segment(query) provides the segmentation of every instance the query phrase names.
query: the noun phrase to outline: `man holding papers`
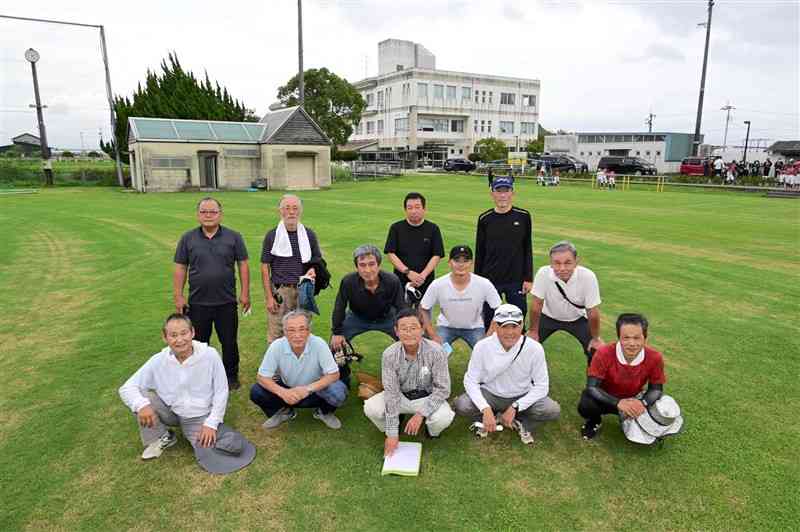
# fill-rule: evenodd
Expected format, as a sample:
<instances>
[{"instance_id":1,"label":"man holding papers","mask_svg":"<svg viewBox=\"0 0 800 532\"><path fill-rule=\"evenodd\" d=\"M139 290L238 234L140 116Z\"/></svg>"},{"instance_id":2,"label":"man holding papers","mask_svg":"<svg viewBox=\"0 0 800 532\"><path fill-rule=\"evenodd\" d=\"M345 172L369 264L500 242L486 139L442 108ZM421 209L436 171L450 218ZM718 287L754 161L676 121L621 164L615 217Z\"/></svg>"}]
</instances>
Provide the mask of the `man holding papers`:
<instances>
[{"instance_id":1,"label":"man holding papers","mask_svg":"<svg viewBox=\"0 0 800 532\"><path fill-rule=\"evenodd\" d=\"M475 345L464 380L465 393L457 398L455 404L456 413L483 423L483 428L477 432L482 437L496 430L498 420L502 425L517 431L523 444L534 444L533 430L542 422L557 419L560 415L560 405L548 397L549 381L544 351L540 343L522 334L523 312L515 305L503 304L496 309L493 320L496 326L496 332Z\"/></svg>"},{"instance_id":2,"label":"man holding papers","mask_svg":"<svg viewBox=\"0 0 800 532\"><path fill-rule=\"evenodd\" d=\"M430 437L436 437L452 423L455 414L446 401L450 393L450 381L447 356L439 344L422 337L423 328L418 314L412 309L403 309L397 315L395 322L395 332L400 339L385 350L382 357L382 382L384 391L371 397L364 404L365 415L382 431L386 434L384 454L391 457L399 445L399 414L413 414L406 424L404 430L407 435L416 435L424 422Z\"/></svg>"}]
</instances>

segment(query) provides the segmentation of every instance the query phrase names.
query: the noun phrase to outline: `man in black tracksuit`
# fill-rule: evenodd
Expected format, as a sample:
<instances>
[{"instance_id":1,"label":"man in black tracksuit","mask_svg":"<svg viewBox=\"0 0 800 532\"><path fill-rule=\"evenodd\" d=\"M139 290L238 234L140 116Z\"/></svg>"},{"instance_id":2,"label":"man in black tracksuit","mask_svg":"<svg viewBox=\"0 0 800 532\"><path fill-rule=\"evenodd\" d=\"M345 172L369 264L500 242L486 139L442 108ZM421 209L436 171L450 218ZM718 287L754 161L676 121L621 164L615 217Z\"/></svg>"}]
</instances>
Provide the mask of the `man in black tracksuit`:
<instances>
[{"instance_id":1,"label":"man in black tracksuit","mask_svg":"<svg viewBox=\"0 0 800 532\"><path fill-rule=\"evenodd\" d=\"M527 311L526 296L531 290L533 285L532 232L532 220L529 211L512 206L513 194L513 177L499 176L493 179L490 191L496 207L481 213L477 224L474 272L489 279L506 302L518 306L525 315ZM488 305L484 305L484 322L487 329L491 324L493 311Z\"/></svg>"}]
</instances>

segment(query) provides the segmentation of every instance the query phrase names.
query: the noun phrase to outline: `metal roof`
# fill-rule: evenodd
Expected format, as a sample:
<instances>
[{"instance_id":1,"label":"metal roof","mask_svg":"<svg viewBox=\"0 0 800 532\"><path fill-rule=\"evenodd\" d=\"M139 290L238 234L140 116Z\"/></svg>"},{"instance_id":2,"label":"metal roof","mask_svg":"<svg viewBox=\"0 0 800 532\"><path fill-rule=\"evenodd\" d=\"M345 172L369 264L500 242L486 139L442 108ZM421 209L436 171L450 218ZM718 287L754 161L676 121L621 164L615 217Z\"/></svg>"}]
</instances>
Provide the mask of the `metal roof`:
<instances>
[{"instance_id":1,"label":"metal roof","mask_svg":"<svg viewBox=\"0 0 800 532\"><path fill-rule=\"evenodd\" d=\"M213 121L131 117L129 121L129 142L138 141L198 142L203 141L219 143L258 144L265 132L266 124L251 122L231 122Z\"/></svg>"}]
</instances>

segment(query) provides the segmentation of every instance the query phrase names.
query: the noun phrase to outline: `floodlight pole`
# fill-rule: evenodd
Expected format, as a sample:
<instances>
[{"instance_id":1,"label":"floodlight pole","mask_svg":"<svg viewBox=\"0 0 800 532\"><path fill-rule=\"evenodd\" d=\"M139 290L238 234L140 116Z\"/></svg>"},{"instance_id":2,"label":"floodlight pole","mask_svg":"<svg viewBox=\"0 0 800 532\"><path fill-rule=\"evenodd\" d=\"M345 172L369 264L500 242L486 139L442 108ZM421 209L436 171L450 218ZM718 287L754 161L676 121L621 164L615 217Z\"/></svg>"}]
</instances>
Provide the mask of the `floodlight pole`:
<instances>
[{"instance_id":1,"label":"floodlight pole","mask_svg":"<svg viewBox=\"0 0 800 532\"><path fill-rule=\"evenodd\" d=\"M40 145L45 186L53 186L54 183L53 178L52 168L50 160L51 153L48 144L41 103L36 65L40 55L33 49L29 49L26 53L26 58L31 64L35 101L35 106L37 114L38 125L40 140Z\"/></svg>"},{"instance_id":2,"label":"floodlight pole","mask_svg":"<svg viewBox=\"0 0 800 532\"><path fill-rule=\"evenodd\" d=\"M304 80L303 57L302 16L302 0L298 0L298 54L299 64L298 83L299 105L304 106Z\"/></svg>"},{"instance_id":3,"label":"floodlight pole","mask_svg":"<svg viewBox=\"0 0 800 532\"><path fill-rule=\"evenodd\" d=\"M704 95L710 35L712 15L714 0L708 0L708 16L706 24L705 22L706 30L705 46L698 104L695 130L692 148L692 155L696 156L698 152L700 141L700 134L702 114Z\"/></svg>"},{"instance_id":4,"label":"floodlight pole","mask_svg":"<svg viewBox=\"0 0 800 532\"><path fill-rule=\"evenodd\" d=\"M104 27L99 25L80 23L38 18L0 15L0 18L33 22L37 22L84 27L95 28L100 29L101 48L106 80L106 90L110 111L112 134L112 143L114 147L118 182L121 187L124 187L124 182L120 154L120 148L117 144L116 139L116 116L113 101L113 95L111 87L110 74L105 40Z\"/></svg>"}]
</instances>

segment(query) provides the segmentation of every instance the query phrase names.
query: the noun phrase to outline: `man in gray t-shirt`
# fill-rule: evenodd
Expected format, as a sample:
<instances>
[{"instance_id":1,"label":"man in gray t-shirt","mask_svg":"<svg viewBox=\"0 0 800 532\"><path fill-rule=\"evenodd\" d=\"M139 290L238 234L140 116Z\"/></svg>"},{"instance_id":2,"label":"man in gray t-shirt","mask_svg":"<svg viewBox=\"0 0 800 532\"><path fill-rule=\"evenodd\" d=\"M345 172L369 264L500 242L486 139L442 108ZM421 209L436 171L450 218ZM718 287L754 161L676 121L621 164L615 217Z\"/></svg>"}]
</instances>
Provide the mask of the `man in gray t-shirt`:
<instances>
[{"instance_id":1,"label":"man in gray t-shirt","mask_svg":"<svg viewBox=\"0 0 800 532\"><path fill-rule=\"evenodd\" d=\"M200 226L185 233L177 244L174 260L175 265L173 280L175 309L179 313L188 313L195 330L195 340L208 344L213 326L216 331L222 350L222 358L231 391L240 388L238 377L239 357L237 337L238 331L238 320L234 263L238 269L241 286L239 301L244 312L250 311L248 254L243 239L239 233L221 225L222 209L220 202L208 196L198 203L197 216ZM183 290L188 276L189 285L188 305Z\"/></svg>"}]
</instances>

